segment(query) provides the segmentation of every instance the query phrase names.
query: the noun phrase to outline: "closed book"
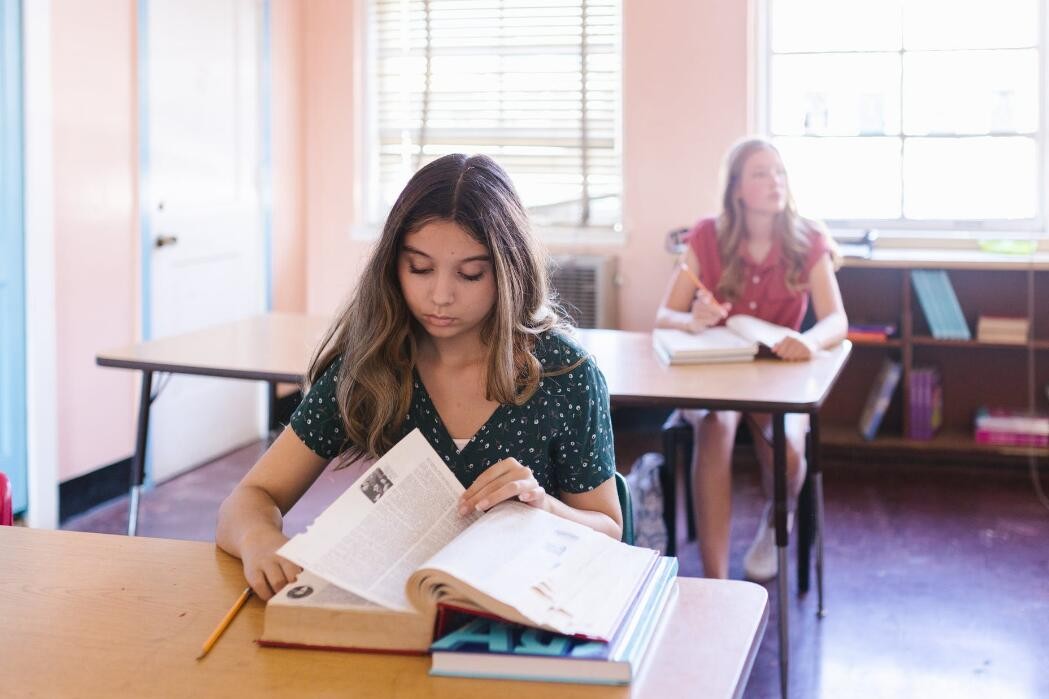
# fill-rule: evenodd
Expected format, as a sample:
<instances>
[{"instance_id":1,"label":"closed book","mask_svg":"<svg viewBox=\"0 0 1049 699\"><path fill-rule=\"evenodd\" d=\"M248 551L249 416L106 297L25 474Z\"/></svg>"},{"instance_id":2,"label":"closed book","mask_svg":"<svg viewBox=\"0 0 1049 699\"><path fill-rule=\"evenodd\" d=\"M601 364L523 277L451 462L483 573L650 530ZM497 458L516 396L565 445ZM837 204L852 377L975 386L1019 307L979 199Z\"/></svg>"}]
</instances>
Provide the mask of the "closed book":
<instances>
[{"instance_id":1,"label":"closed book","mask_svg":"<svg viewBox=\"0 0 1049 699\"><path fill-rule=\"evenodd\" d=\"M883 363L870 388L865 405L861 413L859 424L859 432L866 440L872 440L876 434L881 424L901 375L901 364L890 359L886 359Z\"/></svg>"},{"instance_id":2,"label":"closed book","mask_svg":"<svg viewBox=\"0 0 1049 699\"><path fill-rule=\"evenodd\" d=\"M1039 435L1049 436L1049 415L1002 408L992 408L982 407L977 411L974 423L976 428L991 432L1004 433L1008 432L1020 434Z\"/></svg>"},{"instance_id":3,"label":"closed book","mask_svg":"<svg viewBox=\"0 0 1049 699\"><path fill-rule=\"evenodd\" d=\"M432 644L431 675L597 684L628 684L634 679L654 639L668 603L676 590L677 560L663 557L634 600L616 634L607 642L589 641L483 617L463 616L451 631L443 635Z\"/></svg>"},{"instance_id":4,"label":"closed book","mask_svg":"<svg viewBox=\"0 0 1049 699\"><path fill-rule=\"evenodd\" d=\"M1049 447L1049 434L1036 434L1017 432L997 431L978 427L975 431L975 439L977 443L1007 446L1034 447Z\"/></svg>"},{"instance_id":5,"label":"closed book","mask_svg":"<svg viewBox=\"0 0 1049 699\"><path fill-rule=\"evenodd\" d=\"M935 338L966 340L971 339L971 333L946 270L912 270L911 274L912 284L932 334Z\"/></svg>"}]
</instances>

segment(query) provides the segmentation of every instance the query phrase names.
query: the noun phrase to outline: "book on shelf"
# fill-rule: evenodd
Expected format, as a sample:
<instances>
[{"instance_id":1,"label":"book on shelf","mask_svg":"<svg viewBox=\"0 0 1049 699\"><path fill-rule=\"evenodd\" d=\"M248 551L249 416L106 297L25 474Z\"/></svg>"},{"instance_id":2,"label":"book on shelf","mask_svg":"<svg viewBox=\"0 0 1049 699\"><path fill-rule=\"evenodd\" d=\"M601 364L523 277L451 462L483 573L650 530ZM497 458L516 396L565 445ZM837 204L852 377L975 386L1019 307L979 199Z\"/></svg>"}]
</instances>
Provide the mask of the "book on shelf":
<instances>
[{"instance_id":1,"label":"book on shelf","mask_svg":"<svg viewBox=\"0 0 1049 699\"><path fill-rule=\"evenodd\" d=\"M261 644L398 652L427 652L439 606L443 605L567 635L602 641L613 639L629 607L660 558L655 550L630 546L580 524L515 501L502 502L486 512L458 515L458 500L465 490L419 431L415 429L374 464L307 528L284 544L277 553L305 569L307 585L318 580L353 594L315 614L303 608L325 598L313 591L297 606L289 601L299 583L271 599L266 608ZM333 617L315 634L311 619Z\"/></svg>"},{"instance_id":2,"label":"book on shelf","mask_svg":"<svg viewBox=\"0 0 1049 699\"><path fill-rule=\"evenodd\" d=\"M887 411L899 380L902 372L902 366L900 362L885 358L870 388L858 425L861 436L868 441L874 439Z\"/></svg>"},{"instance_id":3,"label":"book on shelf","mask_svg":"<svg viewBox=\"0 0 1049 699\"><path fill-rule=\"evenodd\" d=\"M652 331L653 345L658 357L667 365L706 363L752 361L762 347L770 349L786 337L800 335L793 329L771 323L752 316L739 314L731 316L721 325L708 328L696 333L691 333L680 330L660 328Z\"/></svg>"},{"instance_id":4,"label":"book on shelf","mask_svg":"<svg viewBox=\"0 0 1049 699\"><path fill-rule=\"evenodd\" d=\"M1028 319L1024 317L1005 317L981 315L978 319L977 326L977 339L982 342L1024 345L1028 340L1030 324Z\"/></svg>"},{"instance_id":5,"label":"book on shelf","mask_svg":"<svg viewBox=\"0 0 1049 699\"><path fill-rule=\"evenodd\" d=\"M940 339L971 340L972 336L947 272L943 270L924 270L916 269L911 271L912 284L933 337Z\"/></svg>"},{"instance_id":6,"label":"book on shelf","mask_svg":"<svg viewBox=\"0 0 1049 699\"><path fill-rule=\"evenodd\" d=\"M663 557L629 607L623 622L608 642L585 640L488 618L460 614L448 633L443 634L431 645L432 663L430 675L503 679L553 681L598 684L628 684L636 677L664 619L666 610L676 592L677 560Z\"/></svg>"},{"instance_id":7,"label":"book on shelf","mask_svg":"<svg viewBox=\"0 0 1049 699\"><path fill-rule=\"evenodd\" d=\"M909 407L910 415L908 437L917 440L929 440L934 436L942 424L943 410L942 388L938 369L934 367L916 367L911 370L909 378Z\"/></svg>"},{"instance_id":8,"label":"book on shelf","mask_svg":"<svg viewBox=\"0 0 1049 699\"><path fill-rule=\"evenodd\" d=\"M896 326L893 324L854 324L850 323L848 327L847 338L852 341L863 342L885 342L896 334Z\"/></svg>"},{"instance_id":9,"label":"book on shelf","mask_svg":"<svg viewBox=\"0 0 1049 699\"><path fill-rule=\"evenodd\" d=\"M977 410L974 422L974 436L977 443L1011 446L1044 447L1049 446L1049 414L1034 413L1018 410L982 407Z\"/></svg>"}]
</instances>

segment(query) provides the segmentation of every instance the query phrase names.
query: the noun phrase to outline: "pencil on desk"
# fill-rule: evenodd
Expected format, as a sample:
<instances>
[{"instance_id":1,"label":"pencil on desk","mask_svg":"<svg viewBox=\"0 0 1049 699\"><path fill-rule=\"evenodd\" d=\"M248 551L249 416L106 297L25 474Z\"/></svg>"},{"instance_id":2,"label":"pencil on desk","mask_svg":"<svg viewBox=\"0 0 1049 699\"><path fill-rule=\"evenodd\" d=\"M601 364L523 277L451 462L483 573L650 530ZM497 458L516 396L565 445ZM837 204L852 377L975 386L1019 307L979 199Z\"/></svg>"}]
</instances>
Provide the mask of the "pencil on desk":
<instances>
[{"instance_id":1,"label":"pencil on desk","mask_svg":"<svg viewBox=\"0 0 1049 699\"><path fill-rule=\"evenodd\" d=\"M248 586L242 593L212 633L204 643L201 652L197 657L197 660L201 659L207 655L211 649L227 628L250 597L252 593L252 589Z\"/></svg>"}]
</instances>

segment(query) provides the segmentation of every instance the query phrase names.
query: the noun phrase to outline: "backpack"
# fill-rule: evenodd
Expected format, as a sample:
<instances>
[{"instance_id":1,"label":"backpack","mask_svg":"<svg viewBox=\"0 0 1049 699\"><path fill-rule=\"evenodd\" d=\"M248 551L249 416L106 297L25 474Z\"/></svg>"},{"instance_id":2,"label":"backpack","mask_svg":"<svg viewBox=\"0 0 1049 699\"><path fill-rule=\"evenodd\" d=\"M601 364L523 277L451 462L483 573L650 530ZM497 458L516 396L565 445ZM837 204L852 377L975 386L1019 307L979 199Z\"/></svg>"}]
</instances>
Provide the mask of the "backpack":
<instances>
[{"instance_id":1,"label":"backpack","mask_svg":"<svg viewBox=\"0 0 1049 699\"><path fill-rule=\"evenodd\" d=\"M634 519L634 545L657 550L661 553L666 552L668 538L666 526L663 517L663 495L660 478L660 471L664 463L663 455L653 452L647 452L636 460L626 478L631 497Z\"/></svg>"}]
</instances>

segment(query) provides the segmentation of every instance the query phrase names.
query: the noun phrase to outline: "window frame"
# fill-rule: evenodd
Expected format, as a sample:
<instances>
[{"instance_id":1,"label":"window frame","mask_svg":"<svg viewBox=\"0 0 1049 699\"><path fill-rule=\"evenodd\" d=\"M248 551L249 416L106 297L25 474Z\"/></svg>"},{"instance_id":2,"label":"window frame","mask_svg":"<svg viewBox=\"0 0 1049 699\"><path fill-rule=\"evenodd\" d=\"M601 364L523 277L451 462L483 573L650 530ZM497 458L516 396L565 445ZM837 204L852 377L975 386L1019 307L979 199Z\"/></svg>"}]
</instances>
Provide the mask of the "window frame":
<instances>
[{"instance_id":1,"label":"window frame","mask_svg":"<svg viewBox=\"0 0 1049 699\"><path fill-rule=\"evenodd\" d=\"M834 232L844 238L857 237L868 231L876 231L881 239L894 239L898 242L926 244L930 247L944 247L949 240L1024 239L1049 240L1049 170L1046 160L1049 155L1049 92L1046 85L1049 75L1049 9L1044 2L1037 2L1038 24L1038 73L1037 102L1039 110L1035 139L1037 176L1036 215L1029 219L907 219L902 215L896 219L868 219L862 218L824 219L824 223ZM754 67L752 100L755 107L754 121L760 133L773 140L777 137L771 131L771 82L772 68L771 12L773 3L782 0L757 0L755 20L752 24L755 53L752 57ZM907 139L924 138L929 136L907 136L901 123L900 134L876 136L895 138L903 145ZM972 137L976 138L1007 134L958 134L960 138ZM908 51L901 47L898 52L901 62ZM813 51L812 54L844 53L839 51ZM823 136L802 136L809 138L827 138Z\"/></svg>"},{"instance_id":2,"label":"window frame","mask_svg":"<svg viewBox=\"0 0 1049 699\"><path fill-rule=\"evenodd\" d=\"M388 211L382 210L379 193L379 130L377 80L374 74L379 60L378 54L379 48L375 0L366 0L360 13L363 25L362 33L361 71L357 78L365 108L361 111L360 148L363 177L359 178L359 222L351 227L351 240L374 241L380 237ZM613 127L614 151L618 167L619 193L619 211L614 223L540 223L535 221L526 203L533 231L544 244L555 246L620 246L626 243L625 214L624 130L623 125L624 99L624 0L618 0L616 11L619 30L615 45L618 74L618 88L614 106Z\"/></svg>"}]
</instances>

